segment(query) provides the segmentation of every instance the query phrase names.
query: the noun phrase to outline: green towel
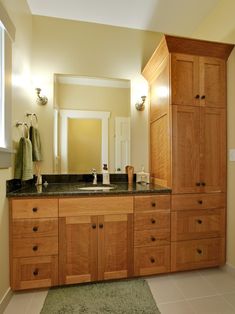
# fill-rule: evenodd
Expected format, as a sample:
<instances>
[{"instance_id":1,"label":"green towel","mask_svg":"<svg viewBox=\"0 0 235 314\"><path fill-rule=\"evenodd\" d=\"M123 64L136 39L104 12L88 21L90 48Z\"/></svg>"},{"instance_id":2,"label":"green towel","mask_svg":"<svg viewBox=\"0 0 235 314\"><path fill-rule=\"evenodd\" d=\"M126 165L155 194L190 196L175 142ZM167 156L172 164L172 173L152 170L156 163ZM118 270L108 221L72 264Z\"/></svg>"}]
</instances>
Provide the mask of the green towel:
<instances>
[{"instance_id":1,"label":"green towel","mask_svg":"<svg viewBox=\"0 0 235 314\"><path fill-rule=\"evenodd\" d=\"M41 145L40 136L38 129L32 126L31 125L29 132L30 139L32 143L32 157L33 161L41 161L42 159Z\"/></svg>"},{"instance_id":2,"label":"green towel","mask_svg":"<svg viewBox=\"0 0 235 314\"><path fill-rule=\"evenodd\" d=\"M16 155L15 162L15 179L19 179L24 180L22 181L28 180L33 178L33 172L32 151L32 146L31 142L28 138L22 137L21 137Z\"/></svg>"}]
</instances>

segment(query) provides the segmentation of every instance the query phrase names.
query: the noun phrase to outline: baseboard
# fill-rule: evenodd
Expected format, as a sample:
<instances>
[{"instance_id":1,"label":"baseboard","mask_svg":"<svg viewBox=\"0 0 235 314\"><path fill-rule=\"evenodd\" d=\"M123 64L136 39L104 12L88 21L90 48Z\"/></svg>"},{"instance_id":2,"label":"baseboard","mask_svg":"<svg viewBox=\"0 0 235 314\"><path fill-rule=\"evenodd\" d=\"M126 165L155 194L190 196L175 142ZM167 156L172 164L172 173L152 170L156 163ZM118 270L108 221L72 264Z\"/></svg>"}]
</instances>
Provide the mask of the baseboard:
<instances>
[{"instance_id":1,"label":"baseboard","mask_svg":"<svg viewBox=\"0 0 235 314\"><path fill-rule=\"evenodd\" d=\"M235 267L227 263L223 266L223 269L230 273L235 275Z\"/></svg>"},{"instance_id":2,"label":"baseboard","mask_svg":"<svg viewBox=\"0 0 235 314\"><path fill-rule=\"evenodd\" d=\"M13 295L13 293L10 287L7 291L0 302L0 314L3 313L10 301Z\"/></svg>"}]
</instances>

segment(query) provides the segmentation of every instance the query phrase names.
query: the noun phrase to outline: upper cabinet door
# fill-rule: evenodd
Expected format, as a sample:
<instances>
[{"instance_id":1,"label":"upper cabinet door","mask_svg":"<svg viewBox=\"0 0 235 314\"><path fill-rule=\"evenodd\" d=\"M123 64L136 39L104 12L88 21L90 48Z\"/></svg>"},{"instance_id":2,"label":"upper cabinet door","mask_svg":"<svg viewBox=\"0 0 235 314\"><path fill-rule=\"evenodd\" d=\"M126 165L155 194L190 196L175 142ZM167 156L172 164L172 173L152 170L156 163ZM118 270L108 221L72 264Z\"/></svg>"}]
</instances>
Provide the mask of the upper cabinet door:
<instances>
[{"instance_id":1,"label":"upper cabinet door","mask_svg":"<svg viewBox=\"0 0 235 314\"><path fill-rule=\"evenodd\" d=\"M173 119L172 120L173 125L172 134L172 143L173 147L172 156L172 169L173 173L172 178L172 187L173 193L193 193L200 192L200 158L199 160L200 152L200 108L191 106L172 106Z\"/></svg>"},{"instance_id":2,"label":"upper cabinet door","mask_svg":"<svg viewBox=\"0 0 235 314\"><path fill-rule=\"evenodd\" d=\"M218 108L225 108L226 104L226 65L224 60L216 58L206 57L201 57L199 58L200 90L200 105L202 106Z\"/></svg>"},{"instance_id":3,"label":"upper cabinet door","mask_svg":"<svg viewBox=\"0 0 235 314\"><path fill-rule=\"evenodd\" d=\"M171 59L171 67L172 73L171 71L172 102L173 105L182 105L199 106L199 74L198 67L199 57L191 55L179 54L172 54Z\"/></svg>"},{"instance_id":4,"label":"upper cabinet door","mask_svg":"<svg viewBox=\"0 0 235 314\"><path fill-rule=\"evenodd\" d=\"M201 184L204 192L221 192L225 191L226 187L226 121L225 110L218 109L214 108L201 108L201 153L200 157L201 161Z\"/></svg>"}]
</instances>

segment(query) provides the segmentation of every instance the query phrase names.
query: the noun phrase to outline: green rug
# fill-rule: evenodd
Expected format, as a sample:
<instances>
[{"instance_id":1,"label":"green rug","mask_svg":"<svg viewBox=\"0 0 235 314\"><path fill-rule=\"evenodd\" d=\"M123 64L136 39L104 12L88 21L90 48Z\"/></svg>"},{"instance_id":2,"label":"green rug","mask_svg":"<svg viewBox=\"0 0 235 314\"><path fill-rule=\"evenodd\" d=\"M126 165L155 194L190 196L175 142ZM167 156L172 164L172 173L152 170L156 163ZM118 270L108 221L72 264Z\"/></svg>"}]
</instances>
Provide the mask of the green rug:
<instances>
[{"instance_id":1,"label":"green rug","mask_svg":"<svg viewBox=\"0 0 235 314\"><path fill-rule=\"evenodd\" d=\"M49 291L40 314L104 314L108 313L113 314L158 314L160 313L153 298L149 287L146 281L142 279L135 279L133 280L127 280L102 283L95 283L64 287L60 288L51 288Z\"/></svg>"}]
</instances>

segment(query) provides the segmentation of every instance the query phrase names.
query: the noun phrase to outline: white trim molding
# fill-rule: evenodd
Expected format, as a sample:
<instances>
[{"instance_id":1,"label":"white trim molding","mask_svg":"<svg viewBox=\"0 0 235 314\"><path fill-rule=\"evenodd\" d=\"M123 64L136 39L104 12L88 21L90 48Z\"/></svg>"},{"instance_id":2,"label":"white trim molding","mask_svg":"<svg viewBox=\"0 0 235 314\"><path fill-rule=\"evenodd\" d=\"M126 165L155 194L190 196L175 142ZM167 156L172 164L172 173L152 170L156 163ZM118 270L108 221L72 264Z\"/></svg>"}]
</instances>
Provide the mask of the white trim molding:
<instances>
[{"instance_id":1,"label":"white trim molding","mask_svg":"<svg viewBox=\"0 0 235 314\"><path fill-rule=\"evenodd\" d=\"M13 293L11 289L12 288L8 288L8 289L1 300L0 301L0 313L4 313L4 311L9 303L13 295Z\"/></svg>"},{"instance_id":2,"label":"white trim molding","mask_svg":"<svg viewBox=\"0 0 235 314\"><path fill-rule=\"evenodd\" d=\"M60 155L61 166L60 164L61 173L68 173L68 145L67 141L68 133L68 118L85 119L97 119L101 120L102 126L102 153L101 160L102 164L108 164L108 154L109 122L110 112L98 111L92 111L70 110L65 110L61 109L63 110L59 110L60 120Z\"/></svg>"}]
</instances>

